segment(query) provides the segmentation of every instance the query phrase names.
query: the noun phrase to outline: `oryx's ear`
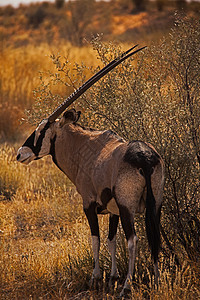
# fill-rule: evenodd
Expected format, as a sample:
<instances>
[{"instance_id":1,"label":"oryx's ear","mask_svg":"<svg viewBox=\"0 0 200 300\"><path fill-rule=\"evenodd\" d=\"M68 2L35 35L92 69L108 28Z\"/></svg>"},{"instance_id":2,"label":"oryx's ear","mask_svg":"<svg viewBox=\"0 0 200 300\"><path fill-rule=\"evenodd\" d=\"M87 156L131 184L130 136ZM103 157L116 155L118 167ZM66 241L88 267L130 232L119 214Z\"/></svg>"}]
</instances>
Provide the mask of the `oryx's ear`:
<instances>
[{"instance_id":1,"label":"oryx's ear","mask_svg":"<svg viewBox=\"0 0 200 300\"><path fill-rule=\"evenodd\" d=\"M69 123L75 123L77 122L79 118L81 113L80 111L76 111L75 109L71 109L71 110L66 111L63 115L60 121L59 122L59 126L62 127L66 124Z\"/></svg>"}]
</instances>

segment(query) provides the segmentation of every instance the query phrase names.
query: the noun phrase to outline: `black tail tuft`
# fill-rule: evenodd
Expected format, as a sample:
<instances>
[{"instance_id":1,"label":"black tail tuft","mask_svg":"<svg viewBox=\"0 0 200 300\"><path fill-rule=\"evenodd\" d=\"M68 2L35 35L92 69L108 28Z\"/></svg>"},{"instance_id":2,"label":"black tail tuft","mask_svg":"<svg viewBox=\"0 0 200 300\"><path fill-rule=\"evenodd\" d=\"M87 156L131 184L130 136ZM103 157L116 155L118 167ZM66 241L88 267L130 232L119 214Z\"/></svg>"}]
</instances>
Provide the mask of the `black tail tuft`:
<instances>
[{"instance_id":1,"label":"black tail tuft","mask_svg":"<svg viewBox=\"0 0 200 300\"><path fill-rule=\"evenodd\" d=\"M160 233L159 224L160 220L159 213L157 216L156 212L155 199L152 191L151 184L151 174L145 174L145 176L147 189L146 206L146 213L145 218L147 237L148 241L154 261L155 263L158 259L158 258L160 247Z\"/></svg>"}]
</instances>

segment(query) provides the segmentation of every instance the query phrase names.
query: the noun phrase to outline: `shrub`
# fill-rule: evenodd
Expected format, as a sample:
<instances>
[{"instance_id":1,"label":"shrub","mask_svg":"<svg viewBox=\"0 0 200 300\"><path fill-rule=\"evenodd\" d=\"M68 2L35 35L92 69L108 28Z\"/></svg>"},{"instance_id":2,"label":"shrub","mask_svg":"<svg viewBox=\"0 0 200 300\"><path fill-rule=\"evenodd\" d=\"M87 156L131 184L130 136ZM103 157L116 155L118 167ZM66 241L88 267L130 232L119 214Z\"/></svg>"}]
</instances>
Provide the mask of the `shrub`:
<instances>
[{"instance_id":1,"label":"shrub","mask_svg":"<svg viewBox=\"0 0 200 300\"><path fill-rule=\"evenodd\" d=\"M92 24L92 20L94 13L95 7L94 2L96 1L92 0L78 0L74 1L69 1L68 6L69 14L70 16L67 25L67 33L69 41L73 44L78 46L82 46L84 38L89 34L91 35L92 31L88 29L89 24Z\"/></svg>"},{"instance_id":2,"label":"shrub","mask_svg":"<svg viewBox=\"0 0 200 300\"><path fill-rule=\"evenodd\" d=\"M55 0L55 5L57 9L59 9L63 8L64 4L65 4L65 0Z\"/></svg>"},{"instance_id":3,"label":"shrub","mask_svg":"<svg viewBox=\"0 0 200 300\"><path fill-rule=\"evenodd\" d=\"M97 121L101 128L110 126L126 139L141 139L153 143L164 158L166 166L166 172L165 199L163 208L162 231L166 248L176 254L181 260L186 258L195 262L199 261L200 255L199 247L200 213L199 198L200 138L200 127L199 110L200 102L199 91L200 81L199 48L200 38L198 21L177 19L168 41L163 40L159 46L150 48L134 66L127 62L114 71L91 89L83 106L91 110L90 123ZM103 62L110 60L114 51L110 45L105 46L96 39L93 44ZM185 251L184 256L178 253Z\"/></svg>"},{"instance_id":4,"label":"shrub","mask_svg":"<svg viewBox=\"0 0 200 300\"><path fill-rule=\"evenodd\" d=\"M36 7L38 6L32 6L31 11L30 9L28 13L27 12L28 23L34 27L36 28L39 27L39 26L43 21L46 16L46 12L44 8L41 6Z\"/></svg>"}]
</instances>

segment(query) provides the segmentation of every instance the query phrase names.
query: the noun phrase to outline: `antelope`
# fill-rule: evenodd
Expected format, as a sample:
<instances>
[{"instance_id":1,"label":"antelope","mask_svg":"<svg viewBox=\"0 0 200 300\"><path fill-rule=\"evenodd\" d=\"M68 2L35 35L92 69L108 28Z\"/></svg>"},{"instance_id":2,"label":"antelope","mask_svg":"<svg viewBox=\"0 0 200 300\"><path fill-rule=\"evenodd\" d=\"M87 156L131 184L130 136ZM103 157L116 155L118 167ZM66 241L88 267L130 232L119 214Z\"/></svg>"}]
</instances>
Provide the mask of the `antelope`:
<instances>
[{"instance_id":1,"label":"antelope","mask_svg":"<svg viewBox=\"0 0 200 300\"><path fill-rule=\"evenodd\" d=\"M164 180L164 161L151 144L141 141L126 141L111 130L93 130L85 128L77 123L81 113L73 109L65 111L68 106L72 103L90 87L101 78L127 58L143 49L145 47L132 51L136 45L114 60L94 75L84 84L64 101L48 118L44 119L18 150L16 160L26 165L47 155L51 155L54 163L74 184L83 201L83 208L89 224L91 232L94 264L91 280L92 285L97 280L101 279L99 261L100 239L98 220L98 214L109 214L108 248L110 252L112 261L109 283L109 288L119 276L116 263L116 236L118 224L120 218L127 242L129 257L127 276L120 295L123 296L130 288L130 282L133 274L138 240L134 226L134 215L145 211L145 220L147 236L154 264L155 282L158 283L159 272L158 267L158 258L160 246L160 232L159 228ZM62 117L57 119L63 113Z\"/></svg>"}]
</instances>

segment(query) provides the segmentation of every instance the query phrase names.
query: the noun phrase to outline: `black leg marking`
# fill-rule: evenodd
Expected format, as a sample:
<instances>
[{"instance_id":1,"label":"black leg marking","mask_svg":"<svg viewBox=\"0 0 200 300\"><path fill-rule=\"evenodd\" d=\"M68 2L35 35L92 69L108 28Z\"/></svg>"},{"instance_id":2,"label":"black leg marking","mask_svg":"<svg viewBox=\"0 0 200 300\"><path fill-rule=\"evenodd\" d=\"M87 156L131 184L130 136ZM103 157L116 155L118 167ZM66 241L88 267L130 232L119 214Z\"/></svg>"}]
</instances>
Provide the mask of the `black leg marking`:
<instances>
[{"instance_id":1,"label":"black leg marking","mask_svg":"<svg viewBox=\"0 0 200 300\"><path fill-rule=\"evenodd\" d=\"M90 283L90 287L92 287L94 283L100 279L101 279L101 275L99 263L99 258L100 240L99 229L97 213L97 204L94 202L90 204L90 206L86 209L84 209L86 216L88 220L91 231L92 237L92 243L94 262L94 267Z\"/></svg>"},{"instance_id":2,"label":"black leg marking","mask_svg":"<svg viewBox=\"0 0 200 300\"><path fill-rule=\"evenodd\" d=\"M101 214L105 212L104 211L108 208L107 207L108 202L112 199L112 196L111 189L107 188L106 187L103 191L102 189L101 198L102 205L97 205L97 214Z\"/></svg>"},{"instance_id":3,"label":"black leg marking","mask_svg":"<svg viewBox=\"0 0 200 300\"><path fill-rule=\"evenodd\" d=\"M91 203L88 209L84 209L84 211L88 220L88 221L91 231L92 236L95 236L100 237L99 233L98 216L97 218L96 207L96 203L94 202L92 203Z\"/></svg>"},{"instance_id":4,"label":"black leg marking","mask_svg":"<svg viewBox=\"0 0 200 300\"><path fill-rule=\"evenodd\" d=\"M111 189L107 188L106 188L102 191L101 195L101 199L103 206L104 206L106 207L108 202L111 200L112 196Z\"/></svg>"},{"instance_id":5,"label":"black leg marking","mask_svg":"<svg viewBox=\"0 0 200 300\"><path fill-rule=\"evenodd\" d=\"M118 204L120 215L120 217L123 229L124 230L127 241L129 240L131 236L136 235L134 227L134 222L133 218L130 213L127 207Z\"/></svg>"},{"instance_id":6,"label":"black leg marking","mask_svg":"<svg viewBox=\"0 0 200 300\"><path fill-rule=\"evenodd\" d=\"M110 215L109 220L109 233L108 238L111 242L112 241L116 234L119 221L119 216L115 215Z\"/></svg>"}]
</instances>

